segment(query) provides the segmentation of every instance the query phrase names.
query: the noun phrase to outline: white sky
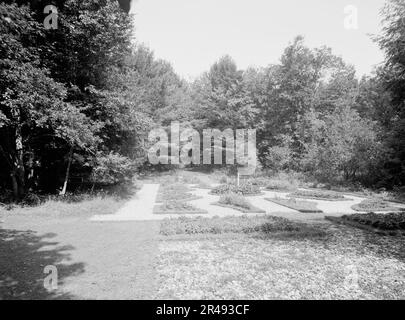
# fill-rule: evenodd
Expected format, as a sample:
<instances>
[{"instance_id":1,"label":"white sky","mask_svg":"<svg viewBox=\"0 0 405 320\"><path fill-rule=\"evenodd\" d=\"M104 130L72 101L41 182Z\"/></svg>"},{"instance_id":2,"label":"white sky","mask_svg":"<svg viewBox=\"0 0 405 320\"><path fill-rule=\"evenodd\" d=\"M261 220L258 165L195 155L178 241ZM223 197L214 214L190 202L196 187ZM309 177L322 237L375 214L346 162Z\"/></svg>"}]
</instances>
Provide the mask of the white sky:
<instances>
[{"instance_id":1,"label":"white sky","mask_svg":"<svg viewBox=\"0 0 405 320\"><path fill-rule=\"evenodd\" d=\"M383 61L383 55L376 44L370 39L370 34L379 34L381 18L378 13L384 4L384 0L216 0L133 0L132 13L135 13L136 37L138 42L144 43L154 51L156 57L169 61L180 75L188 79L195 77L206 70L223 55L228 54L237 62L239 68L244 69L250 66L266 66L272 63L277 63L285 47L299 34L304 35L307 46L314 47L326 45L332 48L335 54L340 55L349 63L354 64L359 75L370 73L373 67ZM348 30L344 28L344 20L346 16L344 9L348 4L358 7L358 30Z\"/></svg>"}]
</instances>

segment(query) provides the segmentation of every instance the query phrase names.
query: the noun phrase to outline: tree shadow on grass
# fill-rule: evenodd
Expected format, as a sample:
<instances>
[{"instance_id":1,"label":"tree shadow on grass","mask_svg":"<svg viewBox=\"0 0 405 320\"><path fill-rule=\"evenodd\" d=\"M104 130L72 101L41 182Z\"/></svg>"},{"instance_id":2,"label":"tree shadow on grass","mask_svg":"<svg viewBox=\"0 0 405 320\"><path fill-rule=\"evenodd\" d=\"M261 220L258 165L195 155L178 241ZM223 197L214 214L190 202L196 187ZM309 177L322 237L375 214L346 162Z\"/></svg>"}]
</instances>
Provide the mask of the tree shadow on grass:
<instances>
[{"instance_id":1,"label":"tree shadow on grass","mask_svg":"<svg viewBox=\"0 0 405 320\"><path fill-rule=\"evenodd\" d=\"M355 253L361 256L372 254L381 257L393 258L405 262L405 236L386 236L377 234L369 231L347 226L339 226L331 224L318 224L316 225L309 225L292 232L262 232L258 234L254 234L253 238L262 240L271 239L289 242L305 242L322 247L328 250L336 250L349 253Z\"/></svg>"},{"instance_id":2,"label":"tree shadow on grass","mask_svg":"<svg viewBox=\"0 0 405 320\"><path fill-rule=\"evenodd\" d=\"M49 274L44 273L45 267L52 265L57 267L59 288L63 283L65 278L79 275L84 272L84 263L65 264L70 260L69 251L74 250L72 246L56 247L59 243L50 241L56 235L50 233L40 236L32 231L24 231L0 229L0 300L33 300L56 299L74 299L75 297L67 293L63 293L57 290L53 291L48 291L44 286L44 280Z\"/></svg>"}]
</instances>

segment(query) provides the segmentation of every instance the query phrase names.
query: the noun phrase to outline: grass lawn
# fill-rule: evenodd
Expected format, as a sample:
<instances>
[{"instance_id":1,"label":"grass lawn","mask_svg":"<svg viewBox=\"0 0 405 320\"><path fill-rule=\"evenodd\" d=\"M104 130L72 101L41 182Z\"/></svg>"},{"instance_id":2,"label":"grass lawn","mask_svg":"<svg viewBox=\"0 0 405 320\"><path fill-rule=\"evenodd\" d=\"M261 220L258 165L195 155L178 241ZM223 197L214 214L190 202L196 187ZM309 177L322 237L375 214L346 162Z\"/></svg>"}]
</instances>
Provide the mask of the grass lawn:
<instances>
[{"instance_id":1,"label":"grass lawn","mask_svg":"<svg viewBox=\"0 0 405 320\"><path fill-rule=\"evenodd\" d=\"M108 196L106 197L96 197L87 199L87 200L75 202L68 202L51 200L37 206L31 207L14 206L8 210L6 206L0 206L0 218L7 215L20 216L45 217L50 217L54 218L63 217L88 217L97 214L101 215L106 214L113 214L121 208L127 200L123 199L119 199Z\"/></svg>"},{"instance_id":2,"label":"grass lawn","mask_svg":"<svg viewBox=\"0 0 405 320\"><path fill-rule=\"evenodd\" d=\"M276 219L268 217L240 218L192 219L165 220L161 227L161 234L166 234L159 245L158 271L161 279L158 294L158 298L181 299L405 299L405 237L383 237L364 231L343 226L325 225L310 226ZM271 227L263 228L266 223Z\"/></svg>"},{"instance_id":3,"label":"grass lawn","mask_svg":"<svg viewBox=\"0 0 405 320\"><path fill-rule=\"evenodd\" d=\"M240 217L230 217L222 218L218 217L210 218L190 218L168 219L161 223L160 233L165 236L178 235L190 235L203 234L207 235L218 234L244 234L261 233L264 235L277 235L314 236L325 235L324 231L310 226L303 223L294 222L284 218L269 216L268 215L250 216L245 215Z\"/></svg>"},{"instance_id":4,"label":"grass lawn","mask_svg":"<svg viewBox=\"0 0 405 320\"><path fill-rule=\"evenodd\" d=\"M275 203L303 213L322 213L322 211L317 208L317 204L313 202L302 200L297 200L294 198L283 199L281 198L264 198L267 200Z\"/></svg>"}]
</instances>

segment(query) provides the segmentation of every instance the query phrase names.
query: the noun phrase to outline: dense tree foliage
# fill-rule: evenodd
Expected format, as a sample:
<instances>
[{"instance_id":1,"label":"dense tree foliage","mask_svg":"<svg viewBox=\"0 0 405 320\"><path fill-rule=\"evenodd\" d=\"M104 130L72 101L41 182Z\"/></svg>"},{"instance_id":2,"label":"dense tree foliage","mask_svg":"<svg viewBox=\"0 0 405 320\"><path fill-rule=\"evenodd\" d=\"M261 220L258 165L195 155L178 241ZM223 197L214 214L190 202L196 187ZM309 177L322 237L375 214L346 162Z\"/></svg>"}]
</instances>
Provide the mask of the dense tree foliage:
<instances>
[{"instance_id":1,"label":"dense tree foliage","mask_svg":"<svg viewBox=\"0 0 405 320\"><path fill-rule=\"evenodd\" d=\"M67 178L71 181L72 187L121 182L130 179L135 172L135 168L145 161L144 139L154 120L160 117L160 109L174 110L187 101L187 85L181 81L166 62L156 60L148 49L134 46L132 18L122 11L116 1L99 0L66 0L57 2L59 18L57 30L46 30L43 25L43 7L49 3L42 1L19 1L0 4L0 27L1 31L0 48L0 126L1 180L2 187L13 191L14 197L20 199L29 191L53 192L58 189L65 193Z\"/></svg>"},{"instance_id":2,"label":"dense tree foliage","mask_svg":"<svg viewBox=\"0 0 405 320\"><path fill-rule=\"evenodd\" d=\"M386 144L390 148L389 159L384 168L387 175L385 178L387 183L391 185L400 184L404 185L405 179L405 2L402 0L390 0L384 10L384 26L383 33L378 39L381 48L385 51L386 57L386 63L379 77L379 79L389 94L390 103L386 105L386 110L383 118L384 124L387 131L386 140Z\"/></svg>"},{"instance_id":3,"label":"dense tree foliage","mask_svg":"<svg viewBox=\"0 0 405 320\"><path fill-rule=\"evenodd\" d=\"M58 7L58 29L45 30L43 10L48 1L9 0L0 2L0 192L21 200L29 192L64 192L78 188L91 188L129 181L134 173L145 164L148 132L157 125L169 128L173 120L200 130L208 128L223 129L257 128L258 156L262 166L267 169L300 171L329 182L360 182L367 185L390 188L403 185L405 178L405 22L405 6L402 0L390 0L385 8L383 33L376 39L386 54L386 63L369 76L358 80L354 68L326 47L311 49L306 46L303 38L299 36L284 50L279 63L260 68L239 69L230 56L224 56L196 80L190 83L180 78L166 61L156 59L149 49L135 43L132 18L114 0L61 0L51 2Z\"/></svg>"}]
</instances>

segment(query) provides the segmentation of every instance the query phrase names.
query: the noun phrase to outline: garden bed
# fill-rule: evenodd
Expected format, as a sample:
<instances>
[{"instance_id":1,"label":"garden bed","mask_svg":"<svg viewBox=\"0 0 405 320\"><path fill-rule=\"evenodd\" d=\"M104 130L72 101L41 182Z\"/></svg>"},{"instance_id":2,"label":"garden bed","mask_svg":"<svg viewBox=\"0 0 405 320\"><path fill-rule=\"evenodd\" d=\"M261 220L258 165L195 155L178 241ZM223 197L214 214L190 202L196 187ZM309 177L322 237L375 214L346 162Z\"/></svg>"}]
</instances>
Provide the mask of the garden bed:
<instances>
[{"instance_id":1,"label":"garden bed","mask_svg":"<svg viewBox=\"0 0 405 320\"><path fill-rule=\"evenodd\" d=\"M201 199L201 197L195 195L191 193L190 194L191 189L185 185L183 184L176 183L174 184L164 186L160 186L156 201L156 202L177 201L189 201Z\"/></svg>"},{"instance_id":2,"label":"garden bed","mask_svg":"<svg viewBox=\"0 0 405 320\"><path fill-rule=\"evenodd\" d=\"M244 213L265 213L267 212L263 210L254 206L246 199L241 195L239 194L234 193L230 193L221 196L218 202L213 203L212 205L216 205L218 206L230 208L240 211Z\"/></svg>"},{"instance_id":3,"label":"garden bed","mask_svg":"<svg viewBox=\"0 0 405 320\"><path fill-rule=\"evenodd\" d=\"M219 195L219 196L231 193L239 194L245 196L259 196L264 194L257 185L254 185L250 183L245 183L247 184L242 184L239 186L232 184L226 184L218 186L212 189L210 193L208 194L215 195Z\"/></svg>"},{"instance_id":4,"label":"garden bed","mask_svg":"<svg viewBox=\"0 0 405 320\"><path fill-rule=\"evenodd\" d=\"M388 212L401 211L405 211L405 209L400 208L392 206L391 204L386 201L378 199L366 199L360 203L352 206L351 208L356 211L375 212L379 212L383 211Z\"/></svg>"},{"instance_id":5,"label":"garden bed","mask_svg":"<svg viewBox=\"0 0 405 320\"><path fill-rule=\"evenodd\" d=\"M329 191L313 190L298 190L288 195L288 197L293 198L311 199L313 200L334 201L349 201L353 199L347 198L346 198L341 194L334 192Z\"/></svg>"},{"instance_id":6,"label":"garden bed","mask_svg":"<svg viewBox=\"0 0 405 320\"><path fill-rule=\"evenodd\" d=\"M156 205L154 208L153 213L156 214L206 214L209 213L205 210L197 208L194 206L185 202L175 201L168 201L161 205Z\"/></svg>"},{"instance_id":7,"label":"garden bed","mask_svg":"<svg viewBox=\"0 0 405 320\"><path fill-rule=\"evenodd\" d=\"M245 213L266 213L266 211L256 207L252 205L250 208L245 208L234 205L229 204L225 204L218 202L213 202L212 205L229 208Z\"/></svg>"},{"instance_id":8,"label":"garden bed","mask_svg":"<svg viewBox=\"0 0 405 320\"><path fill-rule=\"evenodd\" d=\"M156 197L156 202L161 203L161 202L172 201L179 201L184 202L202 199L202 197L194 195L190 193L186 193L188 194L176 194L166 195L158 194L157 199Z\"/></svg>"},{"instance_id":9,"label":"garden bed","mask_svg":"<svg viewBox=\"0 0 405 320\"><path fill-rule=\"evenodd\" d=\"M341 217L324 217L331 221L336 223L343 224L381 234L394 236L397 235L405 235L405 212L392 212L394 213L382 214L373 213L361 214L345 215Z\"/></svg>"},{"instance_id":10,"label":"garden bed","mask_svg":"<svg viewBox=\"0 0 405 320\"><path fill-rule=\"evenodd\" d=\"M276 198L265 198L265 200L269 201L288 208L304 213L323 213L323 211L322 211L317 208L317 204L313 202L301 200L297 200L293 198L286 199Z\"/></svg>"},{"instance_id":11,"label":"garden bed","mask_svg":"<svg viewBox=\"0 0 405 320\"><path fill-rule=\"evenodd\" d=\"M197 217L181 217L178 219L166 219L161 222L160 234L167 236L176 235L214 234L244 233L242 234L261 233L268 235L278 235L283 234L309 237L314 236L325 236L324 230L302 223L289 220L284 218L265 215L259 216L222 217L207 218Z\"/></svg>"}]
</instances>

